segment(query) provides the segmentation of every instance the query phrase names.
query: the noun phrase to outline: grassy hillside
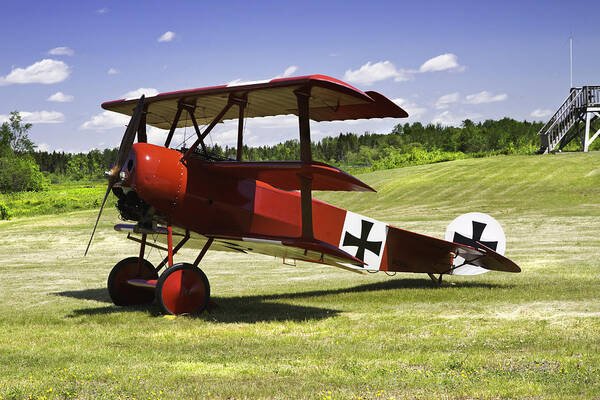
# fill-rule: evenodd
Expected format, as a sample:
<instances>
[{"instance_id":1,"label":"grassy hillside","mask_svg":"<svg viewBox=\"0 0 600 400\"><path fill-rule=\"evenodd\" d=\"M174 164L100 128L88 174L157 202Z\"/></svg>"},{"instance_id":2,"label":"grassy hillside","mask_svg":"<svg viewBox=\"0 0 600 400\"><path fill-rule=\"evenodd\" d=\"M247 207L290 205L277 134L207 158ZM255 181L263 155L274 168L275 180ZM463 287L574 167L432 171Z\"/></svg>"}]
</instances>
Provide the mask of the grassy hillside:
<instances>
[{"instance_id":1,"label":"grassy hillside","mask_svg":"<svg viewBox=\"0 0 600 400\"><path fill-rule=\"evenodd\" d=\"M0 222L2 280L0 286L0 398L210 398L432 398L600 398L600 293L598 286L600 243L600 153L545 156L510 156L465 160L364 174L359 177L379 190L376 194L318 193L316 197L404 228L441 237L447 224L458 214L469 211L488 212L503 224L508 239L507 255L523 268L522 274L489 273L478 277L450 277L442 287L435 287L426 276L408 274L360 276L333 268L304 264L293 267L267 257L209 253L203 263L218 308L199 317L161 317L156 306L122 309L112 305L104 288L109 270L118 260L137 253L137 246L111 229L117 218L114 208L107 208L90 255L82 256L96 213L92 210L40 217L22 217ZM187 248L175 261L192 261L198 252ZM156 264L162 255L153 250L149 258Z\"/></svg>"}]
</instances>

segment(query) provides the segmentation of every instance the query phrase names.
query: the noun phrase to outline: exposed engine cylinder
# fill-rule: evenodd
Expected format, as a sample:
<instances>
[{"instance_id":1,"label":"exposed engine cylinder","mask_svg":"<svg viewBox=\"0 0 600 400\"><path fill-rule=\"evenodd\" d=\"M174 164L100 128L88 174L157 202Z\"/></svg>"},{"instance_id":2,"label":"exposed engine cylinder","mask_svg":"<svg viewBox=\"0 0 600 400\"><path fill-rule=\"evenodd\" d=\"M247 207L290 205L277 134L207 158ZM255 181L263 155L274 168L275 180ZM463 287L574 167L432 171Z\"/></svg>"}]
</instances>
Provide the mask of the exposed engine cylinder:
<instances>
[{"instance_id":1,"label":"exposed engine cylinder","mask_svg":"<svg viewBox=\"0 0 600 400\"><path fill-rule=\"evenodd\" d=\"M120 188L114 188L113 192L119 199L116 206L120 213L121 217L125 220L127 220L139 222L148 219L148 212L151 207L140 198L134 190L130 190L126 193Z\"/></svg>"}]
</instances>

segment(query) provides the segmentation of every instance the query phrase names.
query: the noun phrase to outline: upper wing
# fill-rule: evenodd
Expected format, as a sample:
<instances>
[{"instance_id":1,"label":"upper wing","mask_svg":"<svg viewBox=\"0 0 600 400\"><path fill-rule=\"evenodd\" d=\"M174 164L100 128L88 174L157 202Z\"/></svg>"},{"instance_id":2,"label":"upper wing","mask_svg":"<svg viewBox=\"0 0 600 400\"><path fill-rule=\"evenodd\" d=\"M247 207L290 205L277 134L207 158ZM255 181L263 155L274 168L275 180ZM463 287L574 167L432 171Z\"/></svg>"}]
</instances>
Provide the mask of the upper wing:
<instances>
[{"instance_id":1,"label":"upper wing","mask_svg":"<svg viewBox=\"0 0 600 400\"><path fill-rule=\"evenodd\" d=\"M227 103L230 95L247 98L245 116L249 118L291 114L299 115L295 91L310 88L310 118L316 121L326 121L388 117L401 118L409 116L401 107L377 92L363 92L344 82L324 75L312 75L298 77L275 79L260 82L240 83L163 93L144 99L147 107L146 124L164 129L169 129L175 117L180 102L195 106L194 116L199 124L207 124L220 112ZM121 99L101 104L104 109L129 115L133 112L137 99ZM239 118L238 110L234 107L224 115L223 120ZM187 118L181 118L176 127L192 126L192 122Z\"/></svg>"},{"instance_id":2,"label":"upper wing","mask_svg":"<svg viewBox=\"0 0 600 400\"><path fill-rule=\"evenodd\" d=\"M376 191L368 185L354 177L332 166L318 162L304 163L297 161L238 162L227 161L219 162L206 162L199 160L202 164L202 168L218 174L223 174L236 177L262 181L283 190L301 190L301 177L310 178L312 183L312 190L351 191Z\"/></svg>"}]
</instances>

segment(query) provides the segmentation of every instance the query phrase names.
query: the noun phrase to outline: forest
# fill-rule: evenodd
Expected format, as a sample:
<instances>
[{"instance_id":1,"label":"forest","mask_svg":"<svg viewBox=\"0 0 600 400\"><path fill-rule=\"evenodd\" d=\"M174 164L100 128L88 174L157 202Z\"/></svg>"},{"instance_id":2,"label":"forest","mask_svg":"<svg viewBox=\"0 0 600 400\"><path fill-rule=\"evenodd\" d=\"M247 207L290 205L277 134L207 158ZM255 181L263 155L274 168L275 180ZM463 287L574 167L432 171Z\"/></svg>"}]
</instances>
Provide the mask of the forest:
<instances>
[{"instance_id":1,"label":"forest","mask_svg":"<svg viewBox=\"0 0 600 400\"><path fill-rule=\"evenodd\" d=\"M313 158L338 167L352 174L461 159L506 154L535 154L539 147L539 137L537 133L542 126L540 122L517 121L509 118L498 120L489 120L481 122L466 120L458 127L416 123L397 124L388 134L348 132L325 138L312 144ZM92 150L86 153L73 153L39 151L29 137L30 124L23 122L18 112L12 112L8 121L0 125L0 220L7 219L12 215L31 215L97 207L99 195L104 189L104 172L110 169L117 156L118 149ZM299 140L289 140L272 146L243 147L243 160L263 161L299 160ZM235 159L236 148L214 145L207 148L212 157L218 159ZM567 146L566 150L579 150L581 145L575 140ZM600 141L596 141L591 150L597 149Z\"/></svg>"},{"instance_id":2,"label":"forest","mask_svg":"<svg viewBox=\"0 0 600 400\"><path fill-rule=\"evenodd\" d=\"M466 158L491 156L501 154L535 154L539 147L539 137L537 133L543 124L539 122L518 121L510 118L478 122L464 120L460 127L415 123L398 124L388 134L348 132L325 138L312 144L313 158L353 173L357 173ZM28 136L31 125L23 122L18 112L12 112L9 121L3 123L0 129L0 193L44 190L49 184L70 181L94 181L102 178L104 172L111 168L119 149L92 150L86 153L73 153L38 151ZM285 160L299 159L299 140L289 140L275 145L243 148L243 159L256 161ZM236 150L232 147L222 147L217 144L207 147L212 156L219 159L235 159ZM579 150L581 146L578 140L573 140L564 150ZM594 143L593 149L598 149L599 143Z\"/></svg>"},{"instance_id":3,"label":"forest","mask_svg":"<svg viewBox=\"0 0 600 400\"><path fill-rule=\"evenodd\" d=\"M438 125L423 125L418 122L410 124L399 124L388 134L368 133L358 134L353 132L341 133L334 137L326 137L312 145L313 158L355 172L368 171L471 157L479 157L500 154L533 154L539 149L539 138L536 134L543 124L535 122L517 121L509 118L505 118L497 121L491 120L476 123L466 119L460 127L449 127ZM60 152L47 152L35 151L29 152L44 175L51 180L97 178L110 168L118 149L106 149L75 154ZM244 160L262 161L299 159L299 140L289 140L283 143L271 146L248 147L244 145L243 156ZM209 152L216 157L226 159L235 159L235 147L208 146Z\"/></svg>"}]
</instances>

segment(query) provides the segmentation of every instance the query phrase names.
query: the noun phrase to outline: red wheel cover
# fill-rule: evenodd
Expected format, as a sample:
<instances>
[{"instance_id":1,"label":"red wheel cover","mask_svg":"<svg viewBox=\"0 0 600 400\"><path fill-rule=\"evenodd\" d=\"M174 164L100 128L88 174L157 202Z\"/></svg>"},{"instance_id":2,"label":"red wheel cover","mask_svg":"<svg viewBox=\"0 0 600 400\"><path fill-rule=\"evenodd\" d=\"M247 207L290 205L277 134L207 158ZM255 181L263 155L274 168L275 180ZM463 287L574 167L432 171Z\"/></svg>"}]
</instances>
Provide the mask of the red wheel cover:
<instances>
[{"instance_id":1,"label":"red wheel cover","mask_svg":"<svg viewBox=\"0 0 600 400\"><path fill-rule=\"evenodd\" d=\"M197 311L205 305L207 298L207 287L202 275L193 268L183 268L171 272L164 280L161 292L162 302L167 310L174 314L180 314L193 313Z\"/></svg>"}]
</instances>

